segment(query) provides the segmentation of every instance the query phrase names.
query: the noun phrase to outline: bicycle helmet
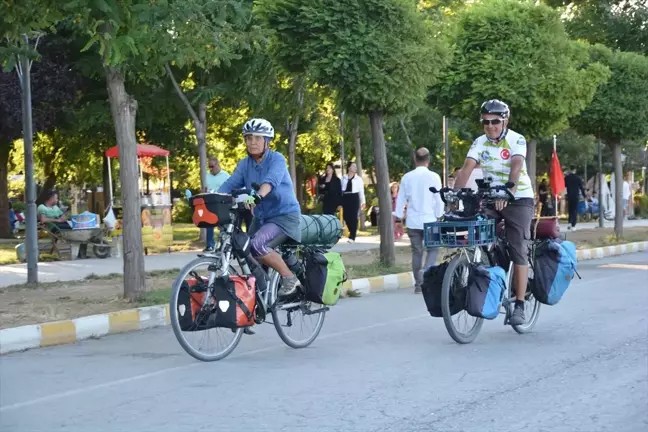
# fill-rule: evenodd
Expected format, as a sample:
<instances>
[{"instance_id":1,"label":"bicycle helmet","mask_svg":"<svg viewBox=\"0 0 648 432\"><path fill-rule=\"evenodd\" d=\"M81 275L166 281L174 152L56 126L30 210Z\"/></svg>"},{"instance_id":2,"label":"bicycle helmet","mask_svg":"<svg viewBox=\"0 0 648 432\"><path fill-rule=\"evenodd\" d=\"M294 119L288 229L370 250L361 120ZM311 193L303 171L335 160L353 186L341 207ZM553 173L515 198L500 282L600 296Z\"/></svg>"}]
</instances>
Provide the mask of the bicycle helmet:
<instances>
[{"instance_id":1,"label":"bicycle helmet","mask_svg":"<svg viewBox=\"0 0 648 432\"><path fill-rule=\"evenodd\" d=\"M260 136L270 139L274 138L274 129L270 122L264 119L254 118L247 121L244 125L242 131L242 135L245 136L249 135Z\"/></svg>"},{"instance_id":2,"label":"bicycle helmet","mask_svg":"<svg viewBox=\"0 0 648 432\"><path fill-rule=\"evenodd\" d=\"M487 101L482 104L480 110L482 115L485 114L494 114L499 115L503 119L509 118L510 114L510 110L507 104L501 101L496 99L492 99Z\"/></svg>"}]
</instances>

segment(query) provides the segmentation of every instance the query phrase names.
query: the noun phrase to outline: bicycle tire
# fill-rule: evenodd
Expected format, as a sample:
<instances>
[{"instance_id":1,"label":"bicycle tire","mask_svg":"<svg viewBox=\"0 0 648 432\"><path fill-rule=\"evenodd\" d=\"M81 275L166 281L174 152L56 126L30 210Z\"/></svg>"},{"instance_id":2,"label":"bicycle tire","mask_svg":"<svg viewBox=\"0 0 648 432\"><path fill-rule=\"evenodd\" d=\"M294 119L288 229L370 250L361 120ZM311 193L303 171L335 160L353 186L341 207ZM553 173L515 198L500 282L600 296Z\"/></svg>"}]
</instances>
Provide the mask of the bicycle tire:
<instances>
[{"instance_id":1,"label":"bicycle tire","mask_svg":"<svg viewBox=\"0 0 648 432\"><path fill-rule=\"evenodd\" d=\"M285 331L280 319L279 314L282 310L277 307L282 305L277 301L271 306L271 311L274 327L282 341L291 348L296 349L306 348L313 343L320 333L324 323L326 311L318 312L318 320L314 330L310 337L302 341L297 341L291 338ZM280 278L278 272L273 272L268 285L268 289L272 289L274 293L274 299L278 298L277 294ZM304 299L300 301L306 303Z\"/></svg>"},{"instance_id":2,"label":"bicycle tire","mask_svg":"<svg viewBox=\"0 0 648 432\"><path fill-rule=\"evenodd\" d=\"M443 280L441 296L441 304L444 323L449 334L454 341L460 344L467 344L473 342L478 335L483 325L483 318L475 318L476 322L467 334L462 334L456 329L452 320L452 316L450 308L450 299L453 277L454 273L459 266L463 264L468 265L469 261L464 254L459 254L453 258L448 265Z\"/></svg>"},{"instance_id":3,"label":"bicycle tire","mask_svg":"<svg viewBox=\"0 0 648 432\"><path fill-rule=\"evenodd\" d=\"M196 359L205 362L209 362L221 360L231 354L238 345L243 335L243 328L236 329L232 342L223 350L214 354L205 354L195 349L187 340L184 336L183 331L180 327L179 320L178 308L176 307L181 286L187 276L189 275L190 271L202 264L209 264L216 260L212 257L200 257L191 261L182 268L178 276L175 280L172 286L169 311L170 311L170 320L174 334L179 343L187 353Z\"/></svg>"}]
</instances>

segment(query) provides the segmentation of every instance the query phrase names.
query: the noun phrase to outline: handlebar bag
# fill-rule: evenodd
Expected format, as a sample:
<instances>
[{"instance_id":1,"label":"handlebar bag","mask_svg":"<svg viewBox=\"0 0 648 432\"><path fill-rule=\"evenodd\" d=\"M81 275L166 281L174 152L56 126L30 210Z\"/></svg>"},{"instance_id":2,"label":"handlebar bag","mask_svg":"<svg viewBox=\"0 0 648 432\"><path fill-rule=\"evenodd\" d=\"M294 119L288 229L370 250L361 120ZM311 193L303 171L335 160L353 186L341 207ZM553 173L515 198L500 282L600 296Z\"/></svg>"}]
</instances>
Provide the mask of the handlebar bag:
<instances>
[{"instance_id":1,"label":"handlebar bag","mask_svg":"<svg viewBox=\"0 0 648 432\"><path fill-rule=\"evenodd\" d=\"M492 267L486 267L482 265L472 266L469 278L465 307L467 312L472 316L491 320L496 318L499 313L499 309L505 289L505 280L506 274L503 268L498 266Z\"/></svg>"},{"instance_id":2,"label":"handlebar bag","mask_svg":"<svg viewBox=\"0 0 648 432\"><path fill-rule=\"evenodd\" d=\"M231 195L220 194L216 193L202 193L194 196L190 198L190 203L193 211L192 220L195 225L201 228L211 228L230 224L232 221L230 212L233 204L233 199Z\"/></svg>"}]
</instances>

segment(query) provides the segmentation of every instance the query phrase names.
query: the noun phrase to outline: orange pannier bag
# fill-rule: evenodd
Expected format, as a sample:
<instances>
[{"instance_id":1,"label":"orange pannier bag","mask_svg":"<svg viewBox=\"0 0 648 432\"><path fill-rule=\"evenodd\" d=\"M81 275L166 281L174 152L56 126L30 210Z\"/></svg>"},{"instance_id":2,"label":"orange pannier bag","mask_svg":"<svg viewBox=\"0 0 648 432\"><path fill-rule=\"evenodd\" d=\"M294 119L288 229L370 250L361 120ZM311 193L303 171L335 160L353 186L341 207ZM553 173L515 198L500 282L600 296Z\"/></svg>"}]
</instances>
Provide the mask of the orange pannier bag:
<instances>
[{"instance_id":1,"label":"orange pannier bag","mask_svg":"<svg viewBox=\"0 0 648 432\"><path fill-rule=\"evenodd\" d=\"M206 283L195 280L184 281L178 300L178 306L181 330L186 331L192 331L203 330L215 327L235 328L255 325L256 291L256 279L252 276L234 276L220 277L215 280L213 289L214 295L208 306L208 309L200 313L207 293ZM193 292L200 283L205 285L198 288L198 292Z\"/></svg>"}]
</instances>

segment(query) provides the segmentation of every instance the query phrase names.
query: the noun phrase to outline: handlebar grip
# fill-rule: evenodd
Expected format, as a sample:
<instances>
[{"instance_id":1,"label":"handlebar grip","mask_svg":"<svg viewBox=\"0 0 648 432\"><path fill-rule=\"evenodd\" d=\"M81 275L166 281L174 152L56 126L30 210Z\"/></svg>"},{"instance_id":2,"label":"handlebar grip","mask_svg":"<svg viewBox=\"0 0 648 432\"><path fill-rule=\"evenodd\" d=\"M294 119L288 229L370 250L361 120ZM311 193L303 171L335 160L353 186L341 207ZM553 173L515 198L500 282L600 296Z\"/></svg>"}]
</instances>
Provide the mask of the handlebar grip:
<instances>
[{"instance_id":1,"label":"handlebar grip","mask_svg":"<svg viewBox=\"0 0 648 432\"><path fill-rule=\"evenodd\" d=\"M433 193L439 193L439 192L436 188L432 186L433 187L429 187L429 191Z\"/></svg>"}]
</instances>

